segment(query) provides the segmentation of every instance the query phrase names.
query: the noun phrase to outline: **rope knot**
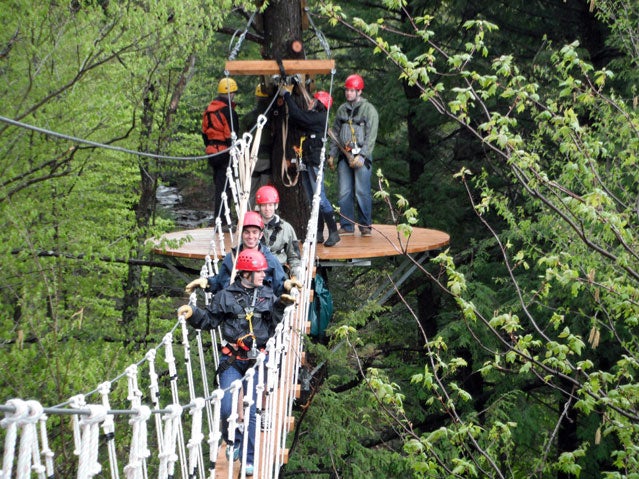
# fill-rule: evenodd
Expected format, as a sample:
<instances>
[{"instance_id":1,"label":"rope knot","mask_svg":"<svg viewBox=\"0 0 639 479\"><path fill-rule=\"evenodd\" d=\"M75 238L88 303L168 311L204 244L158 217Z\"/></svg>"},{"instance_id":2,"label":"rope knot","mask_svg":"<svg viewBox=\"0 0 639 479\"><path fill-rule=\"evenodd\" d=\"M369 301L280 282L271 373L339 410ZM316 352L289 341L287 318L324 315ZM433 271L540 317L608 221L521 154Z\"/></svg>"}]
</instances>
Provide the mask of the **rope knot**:
<instances>
[{"instance_id":1,"label":"rope knot","mask_svg":"<svg viewBox=\"0 0 639 479\"><path fill-rule=\"evenodd\" d=\"M14 413L5 412L5 417L1 422L0 420L0 425L5 428L12 424L20 423L29 413L29 408L26 401L19 399L15 398L7 401L5 405L14 409Z\"/></svg>"}]
</instances>

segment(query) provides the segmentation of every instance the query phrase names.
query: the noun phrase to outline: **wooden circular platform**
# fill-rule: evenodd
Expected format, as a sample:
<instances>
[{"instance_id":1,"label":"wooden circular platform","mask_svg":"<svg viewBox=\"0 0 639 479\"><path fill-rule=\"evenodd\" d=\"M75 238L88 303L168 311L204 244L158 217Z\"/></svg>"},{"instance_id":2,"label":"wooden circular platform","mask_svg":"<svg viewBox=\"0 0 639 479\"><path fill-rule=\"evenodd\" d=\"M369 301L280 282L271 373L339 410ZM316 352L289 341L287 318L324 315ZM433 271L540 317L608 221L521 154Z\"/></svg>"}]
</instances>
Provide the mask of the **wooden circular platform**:
<instances>
[{"instance_id":1,"label":"wooden circular platform","mask_svg":"<svg viewBox=\"0 0 639 479\"><path fill-rule=\"evenodd\" d=\"M340 242L332 247L317 245L315 256L321 260L337 260L360 259L398 255L406 253L417 253L439 249L449 244L450 238L448 234L438 230L422 228L414 228L410 237L406 238L399 233L394 225L382 225L374 224L372 237L362 237L357 230L354 236L342 236ZM182 240L190 238L179 247L162 249L159 245L153 249L156 254L187 258L202 259L212 253L211 244L214 228L201 228L174 232L166 234L162 238L166 240ZM225 233L224 243L228 251L231 244L229 234ZM154 240L157 246L160 241Z\"/></svg>"}]
</instances>

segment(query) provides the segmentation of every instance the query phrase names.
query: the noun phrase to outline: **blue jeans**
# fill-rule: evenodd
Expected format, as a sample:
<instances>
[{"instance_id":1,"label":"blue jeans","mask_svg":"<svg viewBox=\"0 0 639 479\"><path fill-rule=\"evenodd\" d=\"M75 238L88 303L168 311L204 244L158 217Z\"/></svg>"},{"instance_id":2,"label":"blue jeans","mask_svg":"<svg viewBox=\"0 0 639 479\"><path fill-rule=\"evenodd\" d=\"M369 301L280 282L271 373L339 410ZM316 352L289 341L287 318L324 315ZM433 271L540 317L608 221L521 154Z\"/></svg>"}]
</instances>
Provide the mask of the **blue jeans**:
<instances>
[{"instance_id":1,"label":"blue jeans","mask_svg":"<svg viewBox=\"0 0 639 479\"><path fill-rule=\"evenodd\" d=\"M340 209L340 227L346 231L354 231L354 221L365 227L370 227L372 223L372 200L371 185L372 165L365 165L357 169L351 168L345 159L341 159L338 163L339 198L338 202ZM355 205L357 205L357 218L355 215Z\"/></svg>"},{"instance_id":2,"label":"blue jeans","mask_svg":"<svg viewBox=\"0 0 639 479\"><path fill-rule=\"evenodd\" d=\"M255 363L252 361L244 361L236 360L234 364L224 370L219 376L220 388L226 390L221 402L221 407L220 411L221 419L222 435L226 443L229 444L228 435L228 420L232 412L233 398L231 394L227 391L233 381L243 378L244 374L238 368L245 372ZM244 431L243 435L236 431L234 448L239 448L241 454L244 438L248 438L247 457L247 464L254 464L255 443L256 421L256 405L257 395L256 388L254 388L254 395L249 417L247 431L247 418L244 416ZM230 359L229 356L221 355L219 364L220 366ZM244 382L244 394L246 394L246 385ZM254 378L257 379L257 373Z\"/></svg>"},{"instance_id":3,"label":"blue jeans","mask_svg":"<svg viewBox=\"0 0 639 479\"><path fill-rule=\"evenodd\" d=\"M311 206L317 183L317 179L319 167L311 166L307 165L307 169L301 172L302 178L302 184L308 199ZM334 211L330 202L327 198L323 182L322 182L320 194L320 213L327 214L333 214Z\"/></svg>"}]
</instances>

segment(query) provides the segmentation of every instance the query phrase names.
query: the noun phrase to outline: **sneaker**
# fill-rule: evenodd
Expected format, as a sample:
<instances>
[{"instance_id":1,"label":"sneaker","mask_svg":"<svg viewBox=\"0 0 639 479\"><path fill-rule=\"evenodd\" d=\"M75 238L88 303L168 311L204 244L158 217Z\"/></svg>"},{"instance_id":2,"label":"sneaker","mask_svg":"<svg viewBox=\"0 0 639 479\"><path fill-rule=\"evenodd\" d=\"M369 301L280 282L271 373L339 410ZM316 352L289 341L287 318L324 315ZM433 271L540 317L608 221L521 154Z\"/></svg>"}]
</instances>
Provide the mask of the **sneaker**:
<instances>
[{"instance_id":1,"label":"sneaker","mask_svg":"<svg viewBox=\"0 0 639 479\"><path fill-rule=\"evenodd\" d=\"M352 236L354 235L354 231L352 230L347 230L340 226L337 231L337 233L341 236Z\"/></svg>"},{"instance_id":2,"label":"sneaker","mask_svg":"<svg viewBox=\"0 0 639 479\"><path fill-rule=\"evenodd\" d=\"M341 239L339 234L338 231L335 231L330 233L327 239L324 243L325 248L326 247L331 247L338 243ZM354 233L350 233L351 235Z\"/></svg>"},{"instance_id":3,"label":"sneaker","mask_svg":"<svg viewBox=\"0 0 639 479\"><path fill-rule=\"evenodd\" d=\"M247 464L245 468L245 475L248 476L253 476L254 472L254 468L253 464Z\"/></svg>"},{"instance_id":4,"label":"sneaker","mask_svg":"<svg viewBox=\"0 0 639 479\"><path fill-rule=\"evenodd\" d=\"M231 456L233 462L239 460L240 450L239 448L233 448L235 447L229 445L226 449L226 456L227 460L231 461Z\"/></svg>"},{"instance_id":5,"label":"sneaker","mask_svg":"<svg viewBox=\"0 0 639 479\"><path fill-rule=\"evenodd\" d=\"M261 430L264 431L270 431L271 428L270 419L266 414L263 414L261 417Z\"/></svg>"},{"instance_id":6,"label":"sneaker","mask_svg":"<svg viewBox=\"0 0 639 479\"><path fill-rule=\"evenodd\" d=\"M368 237L372 236L372 228L370 227L362 227L360 230L362 238L363 237Z\"/></svg>"}]
</instances>

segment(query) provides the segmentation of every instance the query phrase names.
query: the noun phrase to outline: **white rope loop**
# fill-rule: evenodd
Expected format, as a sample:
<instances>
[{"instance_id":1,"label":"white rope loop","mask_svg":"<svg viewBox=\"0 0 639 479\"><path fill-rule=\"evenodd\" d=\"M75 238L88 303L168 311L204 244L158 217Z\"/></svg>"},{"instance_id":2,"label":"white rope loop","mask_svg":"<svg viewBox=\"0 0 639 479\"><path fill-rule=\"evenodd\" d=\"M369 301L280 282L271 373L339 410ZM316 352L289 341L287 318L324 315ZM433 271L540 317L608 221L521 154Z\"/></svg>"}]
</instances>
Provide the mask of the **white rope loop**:
<instances>
[{"instance_id":1,"label":"white rope loop","mask_svg":"<svg viewBox=\"0 0 639 479\"><path fill-rule=\"evenodd\" d=\"M255 384L256 396L256 416L255 418L256 424L254 444L255 448L254 461L254 475L258 478L262 462L260 459L261 442L262 436L260 432L261 428L262 416L266 413L262 407L264 395L263 394L265 385L264 370L264 363L266 360L266 356L264 352L260 352L256 360L255 366L250 370L257 375L257 380Z\"/></svg>"},{"instance_id":2,"label":"white rope loop","mask_svg":"<svg viewBox=\"0 0 639 479\"><path fill-rule=\"evenodd\" d=\"M18 478L30 479L32 469L41 479L44 479L44 467L41 465L36 424L43 412L42 406L37 401L30 400L26 401L29 410L28 415L23 419L22 435L20 443L19 455L17 467Z\"/></svg>"},{"instance_id":3,"label":"white rope loop","mask_svg":"<svg viewBox=\"0 0 639 479\"><path fill-rule=\"evenodd\" d=\"M102 427L107 444L109 459L110 470L112 479L119 479L119 472L115 444L115 424L113 415L108 414L103 423ZM97 389L102 397L102 404L107 411L111 409L109 397L111 389L111 381L106 381L99 385Z\"/></svg>"},{"instance_id":4,"label":"white rope loop","mask_svg":"<svg viewBox=\"0 0 639 479\"><path fill-rule=\"evenodd\" d=\"M191 432L191 436L187 444L187 448L189 452L188 459L188 472L190 478L194 478L196 471L200 471L203 470L203 466L202 443L204 439L204 435L202 433L202 410L205 405L205 400L202 398L196 398L192 401L194 405L190 410L190 413L192 417Z\"/></svg>"},{"instance_id":5,"label":"white rope loop","mask_svg":"<svg viewBox=\"0 0 639 479\"><path fill-rule=\"evenodd\" d=\"M186 368L186 372L189 394L189 400L193 401L196 397L194 380L193 376L190 345L189 340L189 334L185 318L182 314L179 318L182 336L182 344L184 355L184 363Z\"/></svg>"},{"instance_id":6,"label":"white rope loop","mask_svg":"<svg viewBox=\"0 0 639 479\"><path fill-rule=\"evenodd\" d=\"M173 351L172 341L173 337L172 333L167 333L164 338L163 343L165 350L165 360L168 366L171 393L173 405L169 406L175 408L179 407L181 412L178 383L178 377L176 361ZM170 430L173 437L166 437L166 426L163 439L165 445L177 442L177 448L180 460L182 477L187 477L186 452L182 430L182 424L178 417L173 429ZM172 458L168 462L168 469L171 476L173 476L174 472L175 463L177 459L173 460L171 452L165 449L162 452L163 457L167 455Z\"/></svg>"},{"instance_id":7,"label":"white rope loop","mask_svg":"<svg viewBox=\"0 0 639 479\"><path fill-rule=\"evenodd\" d=\"M147 423L151 415L151 411L148 406L142 405L137 408L137 413L128 421L132 426L132 436L129 455L129 461L124 470L126 479L145 479L146 461L151 454L148 448L147 437Z\"/></svg>"},{"instance_id":8,"label":"white rope loop","mask_svg":"<svg viewBox=\"0 0 639 479\"><path fill-rule=\"evenodd\" d=\"M231 385L226 393L230 393L232 397L231 404L232 404L231 413L227 420L228 422L228 427L227 436L229 439L229 446L234 448L236 431L238 424L238 417L239 419L238 411L239 395L242 388L242 381L238 379L231 383ZM233 462L229 461L229 479L232 477L233 469L234 465Z\"/></svg>"},{"instance_id":9,"label":"white rope loop","mask_svg":"<svg viewBox=\"0 0 639 479\"><path fill-rule=\"evenodd\" d=\"M98 461L100 424L106 419L107 411L103 405L99 404L89 404L84 407L90 410L90 415L85 415L80 419L79 424L81 435L81 439L77 479L89 479L98 474L102 471L102 467Z\"/></svg>"},{"instance_id":10,"label":"white rope loop","mask_svg":"<svg viewBox=\"0 0 639 479\"><path fill-rule=\"evenodd\" d=\"M254 385L255 368L249 368L246 372L243 378L246 384L243 399L244 439L242 442L241 460L242 466L242 477L245 477L245 471L248 448L248 445L250 441L249 437L249 424L251 420L251 408L254 403L254 393L255 383ZM255 431L257 437L259 429L259 424L256 424ZM256 441L255 437L251 440ZM257 420L254 417L253 420Z\"/></svg>"},{"instance_id":11,"label":"white rope loop","mask_svg":"<svg viewBox=\"0 0 639 479\"><path fill-rule=\"evenodd\" d=\"M8 479L11 478L12 472L19 426L29 413L29 409L25 401L17 398L8 400L5 404L6 406L13 409L14 413L5 412L5 418L0 423L3 428L7 429L7 433L5 438L2 473L0 477Z\"/></svg>"},{"instance_id":12,"label":"white rope loop","mask_svg":"<svg viewBox=\"0 0 639 479\"><path fill-rule=\"evenodd\" d=\"M42 447L41 452L41 456L44 458L46 474L46 477L51 478L54 476L54 452L50 449L48 440L47 429L47 423L48 417L46 414L42 414L39 421L40 431L40 439Z\"/></svg>"},{"instance_id":13,"label":"white rope loop","mask_svg":"<svg viewBox=\"0 0 639 479\"><path fill-rule=\"evenodd\" d=\"M158 375L155 368L155 360L157 353L156 348L148 351L145 356L148 366L149 390L151 401L155 409L160 409L160 393L158 379ZM155 419L157 441L159 452L160 454L162 451L163 440L162 431L162 421L160 416L156 414Z\"/></svg>"},{"instance_id":14,"label":"white rope loop","mask_svg":"<svg viewBox=\"0 0 639 479\"><path fill-rule=\"evenodd\" d=\"M160 463L159 471L158 475L159 479L167 479L174 476L175 465L179 457L176 452L179 434L181 430L181 416L183 409L179 404L172 404L167 406L168 412L163 416L164 424L164 443L163 452L159 455Z\"/></svg>"},{"instance_id":15,"label":"white rope loop","mask_svg":"<svg viewBox=\"0 0 639 479\"><path fill-rule=\"evenodd\" d=\"M215 472L218 450L222 436L221 429L221 400L225 393L220 389L216 389L212 394L210 402L212 403L213 415L213 420L211 424L209 424L209 436L208 440L209 450L209 471L212 477L214 476Z\"/></svg>"},{"instance_id":16,"label":"white rope loop","mask_svg":"<svg viewBox=\"0 0 639 479\"><path fill-rule=\"evenodd\" d=\"M81 452L81 446L82 442L81 435L80 424L79 426L80 417L78 414L74 414L72 418L72 423L74 435L74 447L75 445L74 454L79 456ZM69 402L70 406L74 409L79 409L83 408L86 404L85 397L83 394L79 394L70 398Z\"/></svg>"}]
</instances>

